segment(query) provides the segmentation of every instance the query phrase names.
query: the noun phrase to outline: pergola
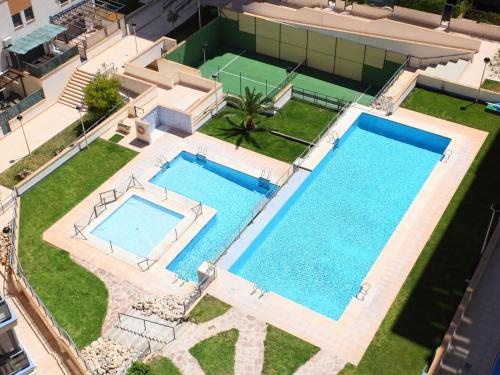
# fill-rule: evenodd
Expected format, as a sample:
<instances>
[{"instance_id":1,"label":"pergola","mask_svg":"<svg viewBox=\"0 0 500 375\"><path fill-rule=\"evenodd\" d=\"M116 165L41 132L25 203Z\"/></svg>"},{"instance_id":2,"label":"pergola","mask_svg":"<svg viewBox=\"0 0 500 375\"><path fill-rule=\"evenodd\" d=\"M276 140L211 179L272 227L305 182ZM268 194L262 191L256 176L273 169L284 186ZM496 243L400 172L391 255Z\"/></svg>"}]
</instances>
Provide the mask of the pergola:
<instances>
[{"instance_id":1,"label":"pergola","mask_svg":"<svg viewBox=\"0 0 500 375\"><path fill-rule=\"evenodd\" d=\"M67 42L82 35L85 39L85 34L90 31L95 29L99 29L104 27L103 23L106 21L115 22L124 16L117 12L124 7L124 4L111 0L107 1L101 0L84 0L51 17L49 22L68 28L64 34Z\"/></svg>"}]
</instances>

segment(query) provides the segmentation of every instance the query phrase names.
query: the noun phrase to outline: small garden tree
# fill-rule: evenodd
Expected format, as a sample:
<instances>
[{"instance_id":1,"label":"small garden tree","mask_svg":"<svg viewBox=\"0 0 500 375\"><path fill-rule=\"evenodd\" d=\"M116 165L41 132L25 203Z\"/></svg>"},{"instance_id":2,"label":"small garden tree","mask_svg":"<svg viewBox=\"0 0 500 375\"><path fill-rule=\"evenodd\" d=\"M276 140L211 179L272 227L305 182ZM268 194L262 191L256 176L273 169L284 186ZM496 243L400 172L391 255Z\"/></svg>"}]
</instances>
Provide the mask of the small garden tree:
<instances>
[{"instance_id":1,"label":"small garden tree","mask_svg":"<svg viewBox=\"0 0 500 375\"><path fill-rule=\"evenodd\" d=\"M130 368L128 370L127 374L130 375L152 375L155 373L154 372L151 366L142 362L134 362Z\"/></svg>"},{"instance_id":2,"label":"small garden tree","mask_svg":"<svg viewBox=\"0 0 500 375\"><path fill-rule=\"evenodd\" d=\"M243 97L228 97L228 103L243 112L244 116L242 123L243 127L249 130L253 130L256 128L258 115L264 114L269 109L262 104L262 98L263 94L259 92L257 94L255 91L255 87L252 91L247 87L245 87L245 93Z\"/></svg>"},{"instance_id":3,"label":"small garden tree","mask_svg":"<svg viewBox=\"0 0 500 375\"><path fill-rule=\"evenodd\" d=\"M99 115L104 115L119 103L121 99L119 92L120 83L118 79L114 77L110 78L104 75L97 75L94 80L89 83L84 89L84 100L89 109L89 111Z\"/></svg>"}]
</instances>

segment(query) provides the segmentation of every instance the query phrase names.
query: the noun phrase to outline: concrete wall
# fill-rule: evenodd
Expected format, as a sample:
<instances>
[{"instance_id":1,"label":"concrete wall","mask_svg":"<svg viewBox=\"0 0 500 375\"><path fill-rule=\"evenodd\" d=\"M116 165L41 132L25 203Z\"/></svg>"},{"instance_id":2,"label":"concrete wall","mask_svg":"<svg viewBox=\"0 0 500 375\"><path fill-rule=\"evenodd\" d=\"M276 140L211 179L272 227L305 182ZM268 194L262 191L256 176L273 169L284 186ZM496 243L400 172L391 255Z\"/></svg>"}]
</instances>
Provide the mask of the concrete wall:
<instances>
[{"instance_id":1,"label":"concrete wall","mask_svg":"<svg viewBox=\"0 0 500 375\"><path fill-rule=\"evenodd\" d=\"M479 51L480 41L460 35L448 34L430 29L386 19L369 20L331 12L322 12L318 9L305 8L293 9L288 7L264 3L251 3L244 6L245 12L279 21L287 21L294 24L311 25L323 28L328 28L330 33L338 34L342 38L376 46L372 43L378 39L378 46L385 45L383 48L406 54L411 54L421 57L426 57L457 53L466 51Z\"/></svg>"},{"instance_id":2,"label":"concrete wall","mask_svg":"<svg viewBox=\"0 0 500 375\"><path fill-rule=\"evenodd\" d=\"M176 75L167 76L159 72L149 69L133 65L134 64L125 63L125 73L132 76L140 79L168 89L172 88L177 80L178 79Z\"/></svg>"},{"instance_id":3,"label":"concrete wall","mask_svg":"<svg viewBox=\"0 0 500 375\"><path fill-rule=\"evenodd\" d=\"M474 87L462 85L449 81L434 77L427 76L420 74L417 79L417 85L428 88L441 91L452 94L456 96L463 97L469 99L475 99L478 89L477 87ZM500 94L492 91L481 89L479 95L479 100L483 102L500 102Z\"/></svg>"},{"instance_id":4,"label":"concrete wall","mask_svg":"<svg viewBox=\"0 0 500 375\"><path fill-rule=\"evenodd\" d=\"M278 109L281 109L288 101L292 99L292 92L293 86L289 84L274 98L274 107Z\"/></svg>"},{"instance_id":5,"label":"concrete wall","mask_svg":"<svg viewBox=\"0 0 500 375\"><path fill-rule=\"evenodd\" d=\"M152 63L156 60L162 57L162 53L164 53L168 50L175 47L177 44L176 40L164 37L162 37L146 50L131 59L127 60L128 63L141 67L145 67Z\"/></svg>"},{"instance_id":6,"label":"concrete wall","mask_svg":"<svg viewBox=\"0 0 500 375\"><path fill-rule=\"evenodd\" d=\"M109 48L121 40L123 37L121 30L119 30L114 33L110 35L93 46L87 49L85 53L87 60L91 59Z\"/></svg>"},{"instance_id":7,"label":"concrete wall","mask_svg":"<svg viewBox=\"0 0 500 375\"><path fill-rule=\"evenodd\" d=\"M480 23L472 20L461 18L453 18L450 23L450 30L457 32L470 34L475 35L489 39L500 41L500 26L490 24Z\"/></svg>"}]
</instances>

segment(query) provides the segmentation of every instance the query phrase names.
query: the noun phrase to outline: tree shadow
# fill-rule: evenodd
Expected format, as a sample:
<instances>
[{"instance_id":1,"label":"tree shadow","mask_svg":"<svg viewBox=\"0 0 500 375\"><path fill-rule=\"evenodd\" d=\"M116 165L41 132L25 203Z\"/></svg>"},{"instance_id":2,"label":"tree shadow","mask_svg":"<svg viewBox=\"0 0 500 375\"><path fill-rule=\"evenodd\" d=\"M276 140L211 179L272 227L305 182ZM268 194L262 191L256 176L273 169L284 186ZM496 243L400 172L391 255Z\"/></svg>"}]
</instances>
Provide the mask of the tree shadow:
<instances>
[{"instance_id":1,"label":"tree shadow","mask_svg":"<svg viewBox=\"0 0 500 375\"><path fill-rule=\"evenodd\" d=\"M439 346L467 286L466 279L471 278L480 257L480 252L491 214L490 207L493 202L500 202L500 176L498 172L500 149L500 137L498 136L492 142L491 146L477 170L474 179L454 213L448 226L444 228L445 224L440 222L435 231L444 230L443 235L438 239L434 234L429 241L439 242L430 258L426 253L422 253L419 259L428 256L429 260L418 280L392 329L394 333L429 349L434 355L434 350Z\"/></svg>"}]
</instances>

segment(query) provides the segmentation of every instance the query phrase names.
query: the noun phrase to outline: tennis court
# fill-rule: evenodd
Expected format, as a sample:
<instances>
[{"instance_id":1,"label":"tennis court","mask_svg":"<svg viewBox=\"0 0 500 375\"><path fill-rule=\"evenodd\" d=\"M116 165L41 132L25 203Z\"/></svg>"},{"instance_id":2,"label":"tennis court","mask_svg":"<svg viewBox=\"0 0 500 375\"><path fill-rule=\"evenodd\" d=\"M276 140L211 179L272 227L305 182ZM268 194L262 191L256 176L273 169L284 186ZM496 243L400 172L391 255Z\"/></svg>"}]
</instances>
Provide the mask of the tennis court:
<instances>
[{"instance_id":1,"label":"tennis court","mask_svg":"<svg viewBox=\"0 0 500 375\"><path fill-rule=\"evenodd\" d=\"M293 87L293 97L337 109L346 102L355 100L361 96L360 103L369 105L378 92L406 61L407 56L313 31L295 27L239 13L229 9L221 9L220 17L213 21L172 50L167 53L166 58L176 62L200 69L202 75L207 78L216 79L223 83L223 91L236 95L243 95L246 87L262 93L269 103L290 82Z\"/></svg>"},{"instance_id":2,"label":"tennis court","mask_svg":"<svg viewBox=\"0 0 500 375\"><path fill-rule=\"evenodd\" d=\"M216 79L222 83L225 92L235 95L243 95L246 87L252 90L262 93L264 97L274 97L289 83L293 84L296 93L300 96L301 92L316 94L319 98L328 97L349 101L354 100L365 92L360 102L368 104L372 101L375 87L372 91L370 85L312 69L300 63L296 64L248 51L243 50L239 51L233 48L223 46L208 56L206 61L199 68L203 76L207 78Z\"/></svg>"}]
</instances>

